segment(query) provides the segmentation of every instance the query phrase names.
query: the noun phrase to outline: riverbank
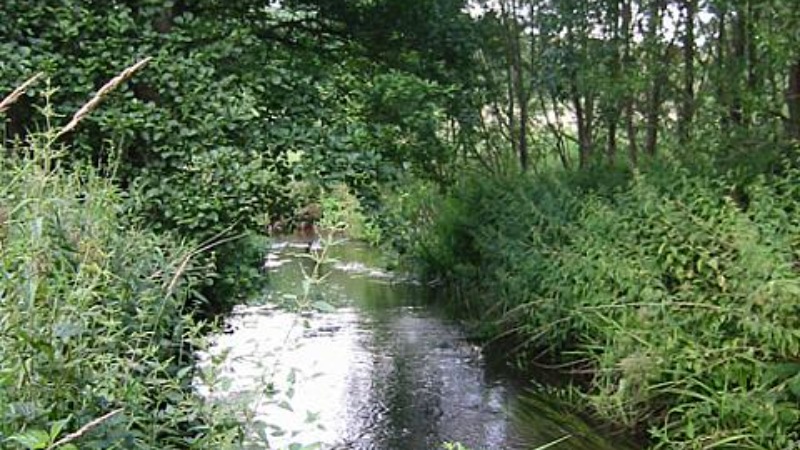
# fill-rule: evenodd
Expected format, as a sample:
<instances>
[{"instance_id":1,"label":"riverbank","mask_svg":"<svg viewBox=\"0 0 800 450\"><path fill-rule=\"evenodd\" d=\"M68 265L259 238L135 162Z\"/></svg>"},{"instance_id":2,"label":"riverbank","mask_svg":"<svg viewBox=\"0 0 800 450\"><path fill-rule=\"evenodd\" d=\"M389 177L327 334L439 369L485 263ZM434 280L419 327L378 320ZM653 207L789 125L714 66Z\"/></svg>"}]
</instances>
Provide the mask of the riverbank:
<instances>
[{"instance_id":1,"label":"riverbank","mask_svg":"<svg viewBox=\"0 0 800 450\"><path fill-rule=\"evenodd\" d=\"M204 404L191 388L194 359L190 350L201 338L200 325L192 318L191 293L208 274L208 268L195 263L196 248L180 243L168 234L151 232L137 225L137 218L126 214L124 193L97 169L73 166L69 172L59 167L60 150L53 147L52 133L30 135L29 146L0 149L0 244L0 447L7 449L97 449L118 446L140 449L188 449L233 448L237 429L211 405Z\"/></svg>"},{"instance_id":2,"label":"riverbank","mask_svg":"<svg viewBox=\"0 0 800 450\"><path fill-rule=\"evenodd\" d=\"M746 182L673 166L628 173L604 170L574 175L487 177L468 177L447 195L422 206L408 229L418 230L411 250L415 263L428 277L442 280L459 292L458 308L485 323L483 331L489 339L512 334L520 344L510 359L524 366L544 359L590 378L578 401L591 407L597 416L631 429L645 430L655 448L764 448L780 450L796 447L800 438L798 400L800 393L800 275L796 272L798 224L794 217L798 172L790 168Z\"/></svg>"}]
</instances>

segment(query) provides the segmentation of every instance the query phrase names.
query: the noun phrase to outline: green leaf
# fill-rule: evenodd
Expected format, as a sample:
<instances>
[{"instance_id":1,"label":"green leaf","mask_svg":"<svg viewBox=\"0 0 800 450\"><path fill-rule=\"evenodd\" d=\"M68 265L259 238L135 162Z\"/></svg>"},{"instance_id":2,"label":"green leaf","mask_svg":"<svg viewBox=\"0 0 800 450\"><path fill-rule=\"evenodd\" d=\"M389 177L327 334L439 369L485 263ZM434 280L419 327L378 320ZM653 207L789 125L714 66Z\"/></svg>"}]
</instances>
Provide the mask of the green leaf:
<instances>
[{"instance_id":1,"label":"green leaf","mask_svg":"<svg viewBox=\"0 0 800 450\"><path fill-rule=\"evenodd\" d=\"M312 304L314 308L321 312L330 313L336 312L336 308L332 305L326 302L322 301L317 301Z\"/></svg>"},{"instance_id":2,"label":"green leaf","mask_svg":"<svg viewBox=\"0 0 800 450\"><path fill-rule=\"evenodd\" d=\"M53 441L59 436L70 419L69 418L57 421L56 421L51 424L50 433L50 437Z\"/></svg>"},{"instance_id":3,"label":"green leaf","mask_svg":"<svg viewBox=\"0 0 800 450\"><path fill-rule=\"evenodd\" d=\"M42 430L31 430L23 434L12 435L9 439L9 441L17 442L29 450L45 449L50 444L50 435L46 432Z\"/></svg>"},{"instance_id":4,"label":"green leaf","mask_svg":"<svg viewBox=\"0 0 800 450\"><path fill-rule=\"evenodd\" d=\"M789 389L792 393L798 399L800 399L800 375L798 375L789 380L788 385Z\"/></svg>"},{"instance_id":5,"label":"green leaf","mask_svg":"<svg viewBox=\"0 0 800 450\"><path fill-rule=\"evenodd\" d=\"M291 405L286 401L279 402L277 406L288 411L292 412L294 411Z\"/></svg>"}]
</instances>

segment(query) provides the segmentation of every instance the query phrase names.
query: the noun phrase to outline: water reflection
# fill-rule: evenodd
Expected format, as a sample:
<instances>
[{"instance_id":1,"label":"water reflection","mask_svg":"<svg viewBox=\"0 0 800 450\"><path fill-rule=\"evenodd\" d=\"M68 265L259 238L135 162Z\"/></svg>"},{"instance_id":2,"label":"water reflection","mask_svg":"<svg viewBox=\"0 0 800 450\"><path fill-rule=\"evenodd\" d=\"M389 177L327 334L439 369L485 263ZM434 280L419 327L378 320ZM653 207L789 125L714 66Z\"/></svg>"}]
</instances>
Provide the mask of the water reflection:
<instances>
[{"instance_id":1,"label":"water reflection","mask_svg":"<svg viewBox=\"0 0 800 450\"><path fill-rule=\"evenodd\" d=\"M508 411L517 408L518 389L514 383L487 370L480 349L468 342L461 330L422 305L423 288L409 283L394 284L387 273L378 270L372 254L357 246L349 246L339 253L339 261L331 266L332 272L324 287L326 300L346 305L331 313L294 313L275 308L273 303L296 293L303 276L298 265L307 263L292 257L292 245L284 245L271 258L271 291L264 304L237 307L227 322L231 332L213 337L211 353L200 355L201 365L208 369L218 355L217 380L198 387L207 398L241 405L242 410L254 412L247 420L253 430L259 422L270 442L262 442L258 448L286 448L292 443L318 443L325 449L423 450L440 448L442 441L459 441L474 449L522 449L568 433L566 426L535 413L520 415L524 421L510 419ZM554 449L609 448L600 440L586 448L586 439L575 439L573 444L560 444ZM546 428L539 434L537 422Z\"/></svg>"}]
</instances>

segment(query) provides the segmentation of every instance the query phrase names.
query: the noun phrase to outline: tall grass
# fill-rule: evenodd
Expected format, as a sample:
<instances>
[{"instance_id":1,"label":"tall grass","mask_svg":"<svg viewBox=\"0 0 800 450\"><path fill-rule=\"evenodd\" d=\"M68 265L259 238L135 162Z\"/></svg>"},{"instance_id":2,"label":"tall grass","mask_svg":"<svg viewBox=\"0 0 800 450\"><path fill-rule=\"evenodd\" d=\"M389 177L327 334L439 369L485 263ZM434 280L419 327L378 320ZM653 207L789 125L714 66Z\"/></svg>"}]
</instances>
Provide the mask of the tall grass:
<instances>
[{"instance_id":1,"label":"tall grass","mask_svg":"<svg viewBox=\"0 0 800 450\"><path fill-rule=\"evenodd\" d=\"M555 362L591 379L582 396L598 415L624 425L649 431L655 448L683 449L742 448L783 450L800 447L800 258L800 222L797 215L800 198L800 171L788 165L776 175L758 177L743 187L737 178L660 164L640 172L600 172L592 174L527 177L469 177L450 194L420 210L419 216L431 218L415 238L413 252L423 271L459 287L461 306L497 323L494 333L517 337L517 357L525 363Z\"/></svg>"},{"instance_id":2,"label":"tall grass","mask_svg":"<svg viewBox=\"0 0 800 450\"><path fill-rule=\"evenodd\" d=\"M189 257L194 249L171 238L133 226L127 215L123 193L96 168L74 166L68 171L60 168L60 157L70 150L58 144L59 130L55 129L30 134L26 143L4 148L0 168L0 383L0 447L12 449L72 448L91 449L126 448L149 449L188 448L230 448L236 437L234 427L216 414L213 405L203 405L191 391L192 366L191 345L200 341L200 327L183 308L190 290L204 275Z\"/></svg>"}]
</instances>

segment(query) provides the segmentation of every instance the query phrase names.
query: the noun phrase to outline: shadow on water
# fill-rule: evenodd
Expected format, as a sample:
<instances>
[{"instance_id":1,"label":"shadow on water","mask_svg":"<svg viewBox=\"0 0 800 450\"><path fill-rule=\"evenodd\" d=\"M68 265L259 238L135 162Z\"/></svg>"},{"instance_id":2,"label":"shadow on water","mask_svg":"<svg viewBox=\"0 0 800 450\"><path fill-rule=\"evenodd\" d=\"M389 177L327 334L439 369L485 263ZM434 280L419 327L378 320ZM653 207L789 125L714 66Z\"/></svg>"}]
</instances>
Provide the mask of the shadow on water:
<instances>
[{"instance_id":1,"label":"shadow on water","mask_svg":"<svg viewBox=\"0 0 800 450\"><path fill-rule=\"evenodd\" d=\"M286 448L292 443L319 443L323 449L427 450L440 448L443 442L458 441L473 449L531 449L571 434L570 438L550 448L565 450L626 449L618 442L610 443L579 419L565 414L546 397L519 394L526 388L502 371L489 367L479 349L469 341L461 328L427 305L428 288L381 271L378 256L368 248L350 243L338 248L334 255L336 261L328 265L329 275L317 294L337 308L331 312L289 312L275 305L297 296L304 277L300 266L311 262L295 256L306 248L288 241L276 244L268 261L271 291L250 305L237 307L228 319L229 332L212 337L211 354L200 355L201 365L209 366L213 360L220 361L216 381L197 387L207 398L231 403L240 402L242 408L254 412L249 425L259 422L270 441L256 448ZM226 358L210 358L224 353Z\"/></svg>"}]
</instances>

